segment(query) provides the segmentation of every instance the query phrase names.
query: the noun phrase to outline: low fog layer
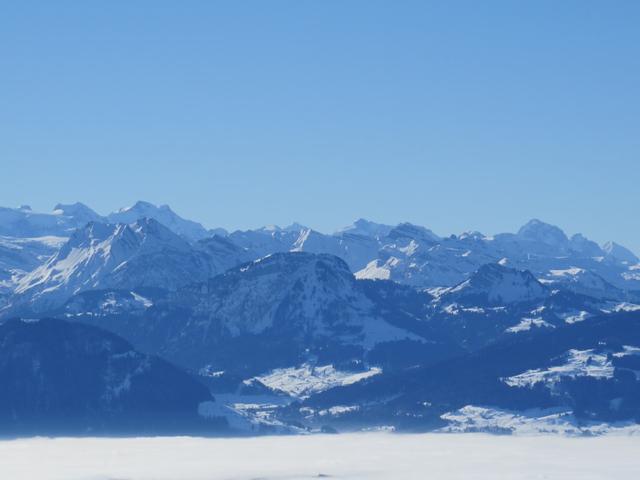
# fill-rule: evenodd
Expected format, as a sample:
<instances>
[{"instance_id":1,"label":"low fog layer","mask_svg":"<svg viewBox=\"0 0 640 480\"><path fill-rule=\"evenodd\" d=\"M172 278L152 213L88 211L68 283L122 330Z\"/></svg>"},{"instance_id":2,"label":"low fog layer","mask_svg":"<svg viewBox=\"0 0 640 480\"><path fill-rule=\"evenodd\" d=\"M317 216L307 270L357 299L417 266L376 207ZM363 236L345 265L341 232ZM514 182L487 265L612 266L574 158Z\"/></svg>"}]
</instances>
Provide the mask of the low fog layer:
<instances>
[{"instance_id":1,"label":"low fog layer","mask_svg":"<svg viewBox=\"0 0 640 480\"><path fill-rule=\"evenodd\" d=\"M498 478L521 479L634 479L640 474L640 437L614 436L591 438L490 436L486 435L403 435L373 433L368 434L216 439L177 437L125 439L49 439L39 438L0 442L0 477L15 480L182 480L302 479L321 478L346 479L493 479Z\"/></svg>"}]
</instances>

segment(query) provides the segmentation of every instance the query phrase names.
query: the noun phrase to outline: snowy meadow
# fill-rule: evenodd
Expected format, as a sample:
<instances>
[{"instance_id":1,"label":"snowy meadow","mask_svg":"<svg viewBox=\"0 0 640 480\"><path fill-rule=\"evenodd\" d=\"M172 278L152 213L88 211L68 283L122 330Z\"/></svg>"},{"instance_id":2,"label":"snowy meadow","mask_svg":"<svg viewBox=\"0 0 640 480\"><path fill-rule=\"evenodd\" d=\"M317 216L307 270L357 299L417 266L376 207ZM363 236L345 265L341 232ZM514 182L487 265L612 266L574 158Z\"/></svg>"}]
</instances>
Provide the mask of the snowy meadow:
<instances>
[{"instance_id":1,"label":"snowy meadow","mask_svg":"<svg viewBox=\"0 0 640 480\"><path fill-rule=\"evenodd\" d=\"M561 479L635 479L640 475L640 437L626 436L608 436L588 438L572 438L557 436L495 436L480 434L436 434L406 435L383 433L213 439L183 437L133 438L129 439L75 438L35 438L0 442L0 478L18 480L190 480L295 479L327 478L342 479Z\"/></svg>"}]
</instances>

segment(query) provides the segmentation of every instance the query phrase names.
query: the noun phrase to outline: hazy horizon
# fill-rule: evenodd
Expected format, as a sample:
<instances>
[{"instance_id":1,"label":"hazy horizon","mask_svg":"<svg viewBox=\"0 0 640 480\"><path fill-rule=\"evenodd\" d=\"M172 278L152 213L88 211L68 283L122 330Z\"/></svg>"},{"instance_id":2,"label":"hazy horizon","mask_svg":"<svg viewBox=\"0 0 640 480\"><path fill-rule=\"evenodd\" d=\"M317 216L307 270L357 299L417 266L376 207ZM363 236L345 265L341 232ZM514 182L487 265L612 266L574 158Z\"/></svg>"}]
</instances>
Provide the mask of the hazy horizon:
<instances>
[{"instance_id":1,"label":"hazy horizon","mask_svg":"<svg viewBox=\"0 0 640 480\"><path fill-rule=\"evenodd\" d=\"M377 223L387 224L394 226L408 221L402 220L387 222L382 222L375 219L361 216L353 219L351 222L324 230L317 228L313 225L306 222L302 219L294 219L288 222L280 223L269 222L268 220L260 224L254 225L247 225L234 228L230 228L224 225L208 224L196 218L190 217L175 211L173 207L169 203L163 202L157 203L149 202L159 207L166 205L170 207L175 213L185 219L200 223L207 229L223 228L231 232L237 230L249 230L269 226L285 227L297 223L322 233L329 234L335 233L344 228L361 219ZM625 244L617 239L613 238L598 239L593 237L587 232L581 231L570 232L565 230L562 225L555 225L564 231L569 238L575 234L583 234L588 238L595 241L601 245L609 241L612 241L632 250L635 253L640 253L640 249L636 250L630 245ZM545 223L550 223L539 217L533 217L516 226L509 230L492 232L477 230L486 235L491 236L502 233L516 233L520 227L532 220L539 220ZM138 201L147 202L147 200L140 199L131 204L118 207L105 211L99 211L93 208L91 204L86 202L79 202L91 208L99 214L104 216L117 211L131 207ZM412 222L408 222L428 228L441 237L446 237L453 234L457 235L475 230L467 229L455 232L445 232L437 231L428 224L420 224ZM35 213L52 213L59 202L52 205L50 209L42 208L36 208L31 204L26 203L17 206L9 207L10 208L28 207ZM8 207L5 205L0 205L0 207Z\"/></svg>"}]
</instances>

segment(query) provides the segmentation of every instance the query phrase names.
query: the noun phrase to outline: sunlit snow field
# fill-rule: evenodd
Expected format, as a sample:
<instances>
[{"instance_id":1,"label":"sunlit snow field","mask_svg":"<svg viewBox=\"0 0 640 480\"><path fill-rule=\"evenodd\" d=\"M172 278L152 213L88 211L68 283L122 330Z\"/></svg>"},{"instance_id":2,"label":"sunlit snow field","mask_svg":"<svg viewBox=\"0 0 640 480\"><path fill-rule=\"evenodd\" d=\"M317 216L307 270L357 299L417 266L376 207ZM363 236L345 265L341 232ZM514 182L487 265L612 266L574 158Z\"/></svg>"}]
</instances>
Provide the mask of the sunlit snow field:
<instances>
[{"instance_id":1,"label":"sunlit snow field","mask_svg":"<svg viewBox=\"0 0 640 480\"><path fill-rule=\"evenodd\" d=\"M210 439L183 437L120 439L27 439L0 442L0 478L15 480L25 479L34 480L136 480L299 479L322 478L349 479L627 479L640 478L640 437L612 436L589 438L571 438L556 436L515 437L472 434L455 435L445 434L405 435L381 433L366 434Z\"/></svg>"}]
</instances>

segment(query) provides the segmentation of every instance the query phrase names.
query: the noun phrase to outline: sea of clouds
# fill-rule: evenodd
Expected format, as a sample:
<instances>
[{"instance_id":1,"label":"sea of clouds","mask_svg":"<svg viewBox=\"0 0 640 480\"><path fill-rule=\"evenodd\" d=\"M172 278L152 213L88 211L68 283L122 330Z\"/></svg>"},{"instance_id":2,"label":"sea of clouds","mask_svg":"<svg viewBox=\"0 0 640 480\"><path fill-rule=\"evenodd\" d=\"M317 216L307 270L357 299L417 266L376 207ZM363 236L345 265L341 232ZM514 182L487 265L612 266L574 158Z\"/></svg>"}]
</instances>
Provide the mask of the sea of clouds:
<instances>
[{"instance_id":1,"label":"sea of clouds","mask_svg":"<svg viewBox=\"0 0 640 480\"><path fill-rule=\"evenodd\" d=\"M432 479L436 480L469 479L580 479L640 479L640 437L626 436L610 436L590 438L570 438L558 436L515 437L474 434L436 434L408 435L385 433L360 434L213 439L182 437L112 439L90 438L41 438L0 441L0 479L20 480L246 480L331 478L336 479Z\"/></svg>"}]
</instances>

